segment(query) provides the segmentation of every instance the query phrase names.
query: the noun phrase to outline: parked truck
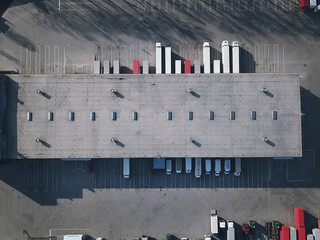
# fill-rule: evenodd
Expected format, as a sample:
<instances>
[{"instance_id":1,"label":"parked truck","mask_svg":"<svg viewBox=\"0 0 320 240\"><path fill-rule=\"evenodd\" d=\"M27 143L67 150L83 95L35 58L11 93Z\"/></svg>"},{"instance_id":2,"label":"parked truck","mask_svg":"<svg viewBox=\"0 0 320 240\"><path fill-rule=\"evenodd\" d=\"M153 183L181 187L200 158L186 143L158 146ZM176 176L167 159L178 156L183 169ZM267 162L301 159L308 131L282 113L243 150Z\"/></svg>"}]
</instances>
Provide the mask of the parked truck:
<instances>
[{"instance_id":1,"label":"parked truck","mask_svg":"<svg viewBox=\"0 0 320 240\"><path fill-rule=\"evenodd\" d=\"M201 158L195 158L195 176L196 178L200 178L201 176L201 169L202 171L201 162Z\"/></svg>"},{"instance_id":2,"label":"parked truck","mask_svg":"<svg viewBox=\"0 0 320 240\"><path fill-rule=\"evenodd\" d=\"M64 235L63 240L84 240L88 239L87 235L79 234L73 234L71 235Z\"/></svg>"},{"instance_id":3,"label":"parked truck","mask_svg":"<svg viewBox=\"0 0 320 240\"><path fill-rule=\"evenodd\" d=\"M228 229L227 230L227 240L235 240L235 233L234 222L231 220L227 220Z\"/></svg>"},{"instance_id":4,"label":"parked truck","mask_svg":"<svg viewBox=\"0 0 320 240\"><path fill-rule=\"evenodd\" d=\"M289 240L290 238L290 230L288 226L284 225L281 227L280 236L280 240Z\"/></svg>"},{"instance_id":5,"label":"parked truck","mask_svg":"<svg viewBox=\"0 0 320 240\"><path fill-rule=\"evenodd\" d=\"M232 45L232 72L235 73L239 73L240 71L240 59L239 46L238 41L233 41L231 47Z\"/></svg>"},{"instance_id":6,"label":"parked truck","mask_svg":"<svg viewBox=\"0 0 320 240\"><path fill-rule=\"evenodd\" d=\"M218 218L217 211L216 209L212 209L210 212L210 220L211 230L211 234L213 237L217 237L218 235Z\"/></svg>"},{"instance_id":7,"label":"parked truck","mask_svg":"<svg viewBox=\"0 0 320 240\"><path fill-rule=\"evenodd\" d=\"M227 40L224 40L221 44L222 60L222 65L223 73L230 73L230 58L229 53L230 55L229 48L229 44Z\"/></svg>"}]
</instances>

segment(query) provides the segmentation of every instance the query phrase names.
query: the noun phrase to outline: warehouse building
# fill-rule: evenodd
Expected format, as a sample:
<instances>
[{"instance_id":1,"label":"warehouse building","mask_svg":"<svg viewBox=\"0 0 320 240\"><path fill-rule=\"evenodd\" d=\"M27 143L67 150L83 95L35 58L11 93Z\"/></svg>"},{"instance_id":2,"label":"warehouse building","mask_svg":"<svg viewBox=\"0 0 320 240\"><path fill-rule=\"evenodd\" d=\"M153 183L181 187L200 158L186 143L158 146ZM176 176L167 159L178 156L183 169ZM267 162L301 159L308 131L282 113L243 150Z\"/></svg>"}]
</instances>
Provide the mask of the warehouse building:
<instances>
[{"instance_id":1,"label":"warehouse building","mask_svg":"<svg viewBox=\"0 0 320 240\"><path fill-rule=\"evenodd\" d=\"M7 105L5 117L6 159L27 158L38 159L47 158L116 158L187 157L302 157L300 93L299 74L169 74L127 75L120 75L3 75L2 80L6 82L6 97Z\"/></svg>"}]
</instances>

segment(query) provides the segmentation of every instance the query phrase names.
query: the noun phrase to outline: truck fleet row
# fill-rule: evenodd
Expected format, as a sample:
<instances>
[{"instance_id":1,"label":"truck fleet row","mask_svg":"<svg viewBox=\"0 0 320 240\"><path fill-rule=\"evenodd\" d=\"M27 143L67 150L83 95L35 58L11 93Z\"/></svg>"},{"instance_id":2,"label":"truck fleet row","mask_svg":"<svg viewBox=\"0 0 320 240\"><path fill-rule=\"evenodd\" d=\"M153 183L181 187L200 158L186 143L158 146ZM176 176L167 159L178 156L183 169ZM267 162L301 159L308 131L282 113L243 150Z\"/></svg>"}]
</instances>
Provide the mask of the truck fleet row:
<instances>
[{"instance_id":1,"label":"truck fleet row","mask_svg":"<svg viewBox=\"0 0 320 240\"><path fill-rule=\"evenodd\" d=\"M305 235L305 229L304 210L301 208L294 208L295 222L296 227L289 227L285 225L281 225L279 222L275 221L266 223L273 229L272 231L268 226L265 230L266 239L279 240L320 240L320 220L318 220L318 228L312 229L312 234ZM235 222L231 220L224 220L218 217L218 213L216 209L212 209L210 212L210 235L204 235L204 240L219 239L224 236L219 233L219 229L227 229L227 240L236 240ZM242 224L242 230L246 237L254 237L252 230L256 228L256 222L250 219L249 224ZM85 240L89 236L82 234L73 234L71 235L65 235L63 239L66 240ZM170 240L177 239L171 234L166 234L166 240ZM141 240L148 240L150 237L143 235ZM273 230L275 229L279 230L279 234L273 234ZM182 240L187 240L189 239L184 237ZM102 238L98 238L95 240L102 240ZM244 238L247 239L254 239L252 238ZM268 234L272 232L271 236Z\"/></svg>"},{"instance_id":2,"label":"truck fleet row","mask_svg":"<svg viewBox=\"0 0 320 240\"><path fill-rule=\"evenodd\" d=\"M221 73L221 64L222 66L222 73L240 73L240 54L239 45L237 41L233 41L231 45L232 49L232 56L231 54L232 64L230 68L230 46L228 41L224 40L221 44L222 61L220 64L220 60L213 60L213 72L211 69L210 46L209 42L204 42L203 47L203 73ZM162 47L161 43L156 43L156 74L162 74ZM172 74L172 66L171 62L172 58L171 51L171 47L165 47L165 74ZM175 74L182 74L182 65L181 60L175 60ZM196 60L194 63L194 73L200 73L200 61ZM190 60L185 60L185 73L191 73L190 66Z\"/></svg>"}]
</instances>

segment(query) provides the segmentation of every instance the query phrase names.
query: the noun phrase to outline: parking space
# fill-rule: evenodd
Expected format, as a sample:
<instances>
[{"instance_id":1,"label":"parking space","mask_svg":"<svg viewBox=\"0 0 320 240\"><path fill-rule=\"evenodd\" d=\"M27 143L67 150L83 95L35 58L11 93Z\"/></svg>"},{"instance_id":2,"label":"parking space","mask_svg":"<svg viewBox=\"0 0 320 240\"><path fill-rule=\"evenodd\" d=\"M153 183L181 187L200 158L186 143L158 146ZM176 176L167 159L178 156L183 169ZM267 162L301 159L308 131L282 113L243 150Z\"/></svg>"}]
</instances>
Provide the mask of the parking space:
<instances>
[{"instance_id":1,"label":"parking space","mask_svg":"<svg viewBox=\"0 0 320 240\"><path fill-rule=\"evenodd\" d=\"M238 177L233 175L234 163L232 159L232 168L230 174L221 173L217 178L212 170L210 174L205 174L204 163L205 159L202 159L202 174L200 178L196 178L194 172L194 158L193 161L192 172L189 174L185 172L185 163L183 160L182 169L182 173L176 173L175 168L175 161L173 161L172 170L172 174L166 174L165 170L153 170L153 159L130 159L130 178L123 178L123 163L122 159L101 159L86 162L53 160L39 160L17 161L17 165L19 189L24 192L32 191L53 192L62 191L71 189L75 186L83 188L106 189L201 189L264 189L268 187L268 181L270 177L270 171L275 171L278 166L271 163L276 160L268 159L242 159L242 174ZM270 166L275 169L270 169Z\"/></svg>"},{"instance_id":2,"label":"parking space","mask_svg":"<svg viewBox=\"0 0 320 240\"><path fill-rule=\"evenodd\" d=\"M20 47L19 51L19 66L16 67L20 74L72 74L76 73L81 74L93 74L93 61L80 62L77 58L71 58L72 54L72 49L66 45L43 46L39 45L32 51L28 48ZM240 42L240 72L245 73L278 73L285 72L285 50L284 45L274 44L252 44ZM146 44L144 45L98 45L94 54L94 58L100 61L102 66L104 61L109 61L112 68L114 60L119 60L121 68L119 73L132 73L133 65L133 60L139 60L141 65L143 60L148 60L150 66L155 66L155 45ZM173 60L191 60L192 65L195 60L200 60L202 65L202 53L203 49L201 44L197 45L192 44L188 45L175 45L170 44L172 51ZM211 60L221 60L221 50L220 43L211 43ZM0 56L0 59L5 62L8 60ZM228 39L230 44L235 39ZM154 68L150 68L150 73L153 73Z\"/></svg>"}]
</instances>

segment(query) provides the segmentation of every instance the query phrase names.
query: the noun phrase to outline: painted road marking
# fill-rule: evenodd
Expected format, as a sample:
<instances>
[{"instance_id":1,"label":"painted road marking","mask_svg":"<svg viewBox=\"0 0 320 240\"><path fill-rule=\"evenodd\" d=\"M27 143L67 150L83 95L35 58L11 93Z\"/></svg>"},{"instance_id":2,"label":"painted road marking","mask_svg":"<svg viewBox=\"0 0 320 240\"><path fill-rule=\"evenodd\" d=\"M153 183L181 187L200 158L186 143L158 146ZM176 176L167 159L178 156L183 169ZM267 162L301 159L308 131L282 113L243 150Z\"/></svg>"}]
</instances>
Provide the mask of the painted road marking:
<instances>
[{"instance_id":1,"label":"painted road marking","mask_svg":"<svg viewBox=\"0 0 320 240\"><path fill-rule=\"evenodd\" d=\"M54 72L55 74L59 74L60 73L59 70L59 46L54 46Z\"/></svg>"},{"instance_id":2,"label":"painted road marking","mask_svg":"<svg viewBox=\"0 0 320 240\"><path fill-rule=\"evenodd\" d=\"M44 61L45 59L44 68L44 72L45 74L49 74L50 64L50 46L45 46L45 56Z\"/></svg>"}]
</instances>

